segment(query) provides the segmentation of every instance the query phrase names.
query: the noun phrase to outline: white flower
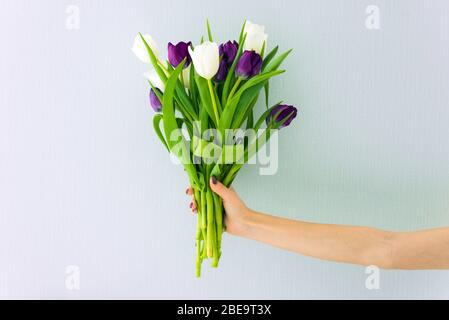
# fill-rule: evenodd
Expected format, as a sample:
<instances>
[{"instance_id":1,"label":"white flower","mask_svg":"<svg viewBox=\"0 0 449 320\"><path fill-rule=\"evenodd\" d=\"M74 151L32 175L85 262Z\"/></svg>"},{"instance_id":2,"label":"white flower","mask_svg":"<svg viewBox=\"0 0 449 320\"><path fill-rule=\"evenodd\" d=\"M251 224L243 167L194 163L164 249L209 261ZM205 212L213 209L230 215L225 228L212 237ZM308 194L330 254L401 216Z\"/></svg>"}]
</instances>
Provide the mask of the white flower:
<instances>
[{"instance_id":1,"label":"white flower","mask_svg":"<svg viewBox=\"0 0 449 320\"><path fill-rule=\"evenodd\" d=\"M149 71L144 73L143 76L151 82L153 86L163 91L165 90L165 86L163 82L160 78L155 70L151 70Z\"/></svg>"},{"instance_id":2,"label":"white flower","mask_svg":"<svg viewBox=\"0 0 449 320\"><path fill-rule=\"evenodd\" d=\"M135 37L133 46L131 49L138 58L145 63L151 63L150 57L145 45L141 38L139 34ZM156 57L159 57L160 51L159 53L159 48L155 41L153 39L149 34L144 34L143 37L152 50Z\"/></svg>"},{"instance_id":3,"label":"white flower","mask_svg":"<svg viewBox=\"0 0 449 320\"><path fill-rule=\"evenodd\" d=\"M187 68L183 68L182 72L182 76L183 84L185 88L190 89L190 72L191 66L190 64Z\"/></svg>"},{"instance_id":4,"label":"white flower","mask_svg":"<svg viewBox=\"0 0 449 320\"><path fill-rule=\"evenodd\" d=\"M208 80L212 79L218 71L219 67L219 49L217 44L212 42L207 41L202 44L196 46L193 51L190 47L188 49L194 65L196 72L202 77Z\"/></svg>"},{"instance_id":5,"label":"white flower","mask_svg":"<svg viewBox=\"0 0 449 320\"><path fill-rule=\"evenodd\" d=\"M265 26L258 25L251 22L247 21L245 25L244 31L247 35L246 34L246 39L244 45L244 50L252 50L256 51L256 53L260 54L264 43L264 41L266 45L268 35L265 32Z\"/></svg>"}]
</instances>

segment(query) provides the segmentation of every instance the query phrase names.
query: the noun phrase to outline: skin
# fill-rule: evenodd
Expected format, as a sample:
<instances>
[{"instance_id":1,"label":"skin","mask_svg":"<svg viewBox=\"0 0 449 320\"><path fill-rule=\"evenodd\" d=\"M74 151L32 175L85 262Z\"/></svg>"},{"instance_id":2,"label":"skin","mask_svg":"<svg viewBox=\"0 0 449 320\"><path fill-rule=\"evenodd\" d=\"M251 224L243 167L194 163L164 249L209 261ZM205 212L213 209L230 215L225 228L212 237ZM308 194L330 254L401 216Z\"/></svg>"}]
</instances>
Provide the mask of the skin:
<instances>
[{"instance_id":1,"label":"skin","mask_svg":"<svg viewBox=\"0 0 449 320\"><path fill-rule=\"evenodd\" d=\"M211 189L222 198L225 211L225 218L226 231L232 235L254 240L297 253L325 260L362 265L373 265L386 269L406 269L410 270L427 269L449 269L449 228L442 228L410 232L392 232L367 227L321 224L311 223L286 219L254 211L248 208L238 195L233 188L227 188L219 182L210 180ZM193 212L197 212L196 204L193 200L190 205ZM193 193L191 187L185 192L192 197Z\"/></svg>"}]
</instances>

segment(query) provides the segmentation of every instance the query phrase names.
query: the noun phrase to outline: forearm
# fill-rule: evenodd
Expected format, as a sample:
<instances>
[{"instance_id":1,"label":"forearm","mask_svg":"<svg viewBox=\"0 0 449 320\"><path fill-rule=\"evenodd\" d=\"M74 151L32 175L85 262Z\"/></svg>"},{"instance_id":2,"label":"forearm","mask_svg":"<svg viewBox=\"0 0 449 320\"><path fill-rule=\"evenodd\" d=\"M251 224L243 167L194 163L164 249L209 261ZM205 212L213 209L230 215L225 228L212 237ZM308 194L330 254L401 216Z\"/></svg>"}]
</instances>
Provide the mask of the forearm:
<instances>
[{"instance_id":1,"label":"forearm","mask_svg":"<svg viewBox=\"0 0 449 320\"><path fill-rule=\"evenodd\" d=\"M243 219L242 225L237 235L269 244L278 247L306 255L321 259L357 264L368 265L374 264L384 268L388 267L392 250L391 239L393 235L389 233L369 228L310 223L285 219L255 212L252 212Z\"/></svg>"},{"instance_id":2,"label":"forearm","mask_svg":"<svg viewBox=\"0 0 449 320\"><path fill-rule=\"evenodd\" d=\"M363 227L322 224L309 223L285 219L255 212L251 212L243 219L236 235L266 243L278 247L316 258L341 262L364 265L375 265L381 268L417 269L438 268L449 268L449 241L447 241L449 233L448 229L441 229L410 233L398 233ZM446 250L443 254L442 250Z\"/></svg>"}]
</instances>

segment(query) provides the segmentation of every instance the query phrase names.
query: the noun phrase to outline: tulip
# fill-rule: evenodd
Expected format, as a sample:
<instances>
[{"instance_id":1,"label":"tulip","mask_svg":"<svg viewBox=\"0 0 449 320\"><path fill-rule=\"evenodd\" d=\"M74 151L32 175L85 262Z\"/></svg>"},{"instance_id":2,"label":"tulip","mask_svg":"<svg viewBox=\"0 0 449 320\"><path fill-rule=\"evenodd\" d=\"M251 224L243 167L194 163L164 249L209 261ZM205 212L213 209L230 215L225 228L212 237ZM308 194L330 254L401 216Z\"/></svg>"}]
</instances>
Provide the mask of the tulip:
<instances>
[{"instance_id":1,"label":"tulip","mask_svg":"<svg viewBox=\"0 0 449 320\"><path fill-rule=\"evenodd\" d=\"M191 45L191 42L185 43L187 42L179 42L178 44L174 45L170 42L168 45L168 59L171 65L175 68L185 59L186 59L186 61L183 68L187 68L190 64L191 60L191 58L189 54L188 49Z\"/></svg>"},{"instance_id":2,"label":"tulip","mask_svg":"<svg viewBox=\"0 0 449 320\"><path fill-rule=\"evenodd\" d=\"M245 51L240 58L237 64L236 69L236 75L240 78L247 79L256 75L260 73L262 65L262 59L260 55L254 51Z\"/></svg>"},{"instance_id":3,"label":"tulip","mask_svg":"<svg viewBox=\"0 0 449 320\"><path fill-rule=\"evenodd\" d=\"M218 83L222 83L226 79L228 72L228 68L227 63L225 60L221 60L220 64L219 69L214 79L215 82Z\"/></svg>"},{"instance_id":4,"label":"tulip","mask_svg":"<svg viewBox=\"0 0 449 320\"><path fill-rule=\"evenodd\" d=\"M134 43L132 49L131 49L138 58L145 63L149 64L151 61L149 54L145 45L143 41L140 36L141 35L137 35L134 40ZM160 56L159 55L159 50L158 46L151 36L147 34L143 35L143 36L145 40L150 47L156 57Z\"/></svg>"},{"instance_id":5,"label":"tulip","mask_svg":"<svg viewBox=\"0 0 449 320\"><path fill-rule=\"evenodd\" d=\"M293 106L289 105L279 105L273 108L273 109L267 118L268 123L272 120L276 123L278 124L284 121L280 127L280 128L287 127L293 120L297 115L297 110L298 109Z\"/></svg>"},{"instance_id":6,"label":"tulip","mask_svg":"<svg viewBox=\"0 0 449 320\"><path fill-rule=\"evenodd\" d=\"M155 70L151 70L151 71L146 72L143 74L146 79L149 80L154 87L158 88L163 91L165 90L165 86L163 82L158 75Z\"/></svg>"},{"instance_id":7,"label":"tulip","mask_svg":"<svg viewBox=\"0 0 449 320\"><path fill-rule=\"evenodd\" d=\"M156 112L158 112L162 111L162 106L161 102L153 89L151 89L150 92L149 96L150 104L153 109ZM157 87L156 89L159 94L162 94L161 89L160 91Z\"/></svg>"},{"instance_id":8,"label":"tulip","mask_svg":"<svg viewBox=\"0 0 449 320\"><path fill-rule=\"evenodd\" d=\"M238 49L238 43L235 41L232 42L230 41L227 42L219 46L219 54L222 60L226 62L227 67L231 66L236 56Z\"/></svg>"},{"instance_id":9,"label":"tulip","mask_svg":"<svg viewBox=\"0 0 449 320\"><path fill-rule=\"evenodd\" d=\"M219 68L219 53L218 44L211 42L207 41L202 44L196 46L193 51L190 47L188 49L196 71L200 76L208 80L212 79L216 74Z\"/></svg>"},{"instance_id":10,"label":"tulip","mask_svg":"<svg viewBox=\"0 0 449 320\"><path fill-rule=\"evenodd\" d=\"M181 81L182 81L185 88L190 89L190 72L191 66L189 65L188 67L183 69L182 72Z\"/></svg>"},{"instance_id":11,"label":"tulip","mask_svg":"<svg viewBox=\"0 0 449 320\"><path fill-rule=\"evenodd\" d=\"M265 32L265 27L260 25L255 24L249 21L245 23L244 33L246 33L246 38L243 49L249 51L253 50L260 54L261 54L262 48L264 44L267 40L268 35Z\"/></svg>"}]
</instances>

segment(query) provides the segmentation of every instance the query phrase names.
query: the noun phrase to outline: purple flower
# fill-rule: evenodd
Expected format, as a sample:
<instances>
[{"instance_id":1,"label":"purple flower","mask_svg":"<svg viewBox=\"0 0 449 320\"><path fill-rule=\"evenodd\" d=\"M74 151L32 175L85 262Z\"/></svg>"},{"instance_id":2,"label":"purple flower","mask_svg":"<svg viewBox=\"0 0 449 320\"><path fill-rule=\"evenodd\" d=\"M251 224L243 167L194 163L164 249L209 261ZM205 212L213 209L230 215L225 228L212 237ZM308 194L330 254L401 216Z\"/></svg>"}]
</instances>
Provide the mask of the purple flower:
<instances>
[{"instance_id":1,"label":"purple flower","mask_svg":"<svg viewBox=\"0 0 449 320\"><path fill-rule=\"evenodd\" d=\"M226 78L228 73L228 68L227 64L225 60L222 60L220 63L218 72L217 73L214 79L215 82L218 83L224 82Z\"/></svg>"},{"instance_id":2,"label":"purple flower","mask_svg":"<svg viewBox=\"0 0 449 320\"><path fill-rule=\"evenodd\" d=\"M222 59L222 62L224 59L225 63L226 61L227 67L231 66L234 61L235 58L238 50L238 43L235 41L229 41L219 46L219 54Z\"/></svg>"},{"instance_id":3,"label":"purple flower","mask_svg":"<svg viewBox=\"0 0 449 320\"><path fill-rule=\"evenodd\" d=\"M273 109L267 118L267 122L269 122L273 120L275 123L279 123L285 120L281 126L280 127L280 128L287 127L293 120L297 115L297 110L298 109L293 106L289 105L279 105L274 108Z\"/></svg>"},{"instance_id":4,"label":"purple flower","mask_svg":"<svg viewBox=\"0 0 449 320\"><path fill-rule=\"evenodd\" d=\"M190 48L191 42L185 43L187 42L179 42L178 44L174 45L170 42L169 44L168 42L168 59L171 65L176 68L186 57L186 62L184 66L184 68L188 67L191 61L191 58L188 51L189 46Z\"/></svg>"},{"instance_id":5,"label":"purple flower","mask_svg":"<svg viewBox=\"0 0 449 320\"><path fill-rule=\"evenodd\" d=\"M149 95L150 104L153 109L155 112L159 112L162 111L162 106L161 102L156 94L152 88ZM157 88L156 87L157 92L161 95L162 95L162 91Z\"/></svg>"},{"instance_id":6,"label":"purple flower","mask_svg":"<svg viewBox=\"0 0 449 320\"><path fill-rule=\"evenodd\" d=\"M236 76L240 77L244 79L247 79L256 75L260 73L262 65L262 60L261 56L254 51L244 51L237 64L236 69Z\"/></svg>"}]
</instances>

